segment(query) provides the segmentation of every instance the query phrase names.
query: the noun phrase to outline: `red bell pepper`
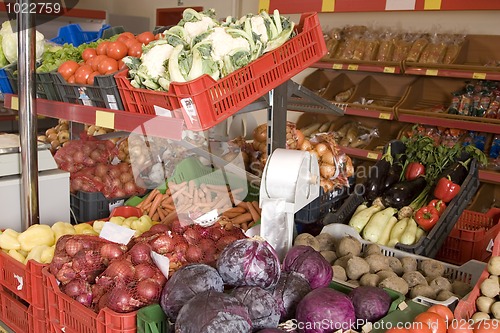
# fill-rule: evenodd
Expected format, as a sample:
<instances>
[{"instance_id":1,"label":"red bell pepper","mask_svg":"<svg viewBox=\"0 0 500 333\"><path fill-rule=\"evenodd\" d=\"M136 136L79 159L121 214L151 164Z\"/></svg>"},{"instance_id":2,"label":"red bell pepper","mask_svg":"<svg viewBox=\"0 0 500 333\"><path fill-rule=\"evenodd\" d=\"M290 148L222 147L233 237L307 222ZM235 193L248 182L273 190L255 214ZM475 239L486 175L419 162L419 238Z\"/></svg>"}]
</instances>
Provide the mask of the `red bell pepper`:
<instances>
[{"instance_id":1,"label":"red bell pepper","mask_svg":"<svg viewBox=\"0 0 500 333\"><path fill-rule=\"evenodd\" d=\"M460 191L460 185L455 183L448 177L444 177L439 179L437 183L433 193L434 197L441 200L446 203L450 202Z\"/></svg>"},{"instance_id":2,"label":"red bell pepper","mask_svg":"<svg viewBox=\"0 0 500 333\"><path fill-rule=\"evenodd\" d=\"M408 180L413 180L421 176L425 175L425 166L422 164L418 162L411 162L406 166L405 173L405 179Z\"/></svg>"},{"instance_id":3,"label":"red bell pepper","mask_svg":"<svg viewBox=\"0 0 500 333\"><path fill-rule=\"evenodd\" d=\"M434 199L429 202L428 206L430 206L435 207L438 212L440 217L443 214L446 208L446 204L441 200L437 199Z\"/></svg>"},{"instance_id":4,"label":"red bell pepper","mask_svg":"<svg viewBox=\"0 0 500 333\"><path fill-rule=\"evenodd\" d=\"M425 206L421 208L415 213L415 220L420 227L426 231L427 231L431 230L438 221L439 219L439 214L436 208L435 208L431 206Z\"/></svg>"}]
</instances>

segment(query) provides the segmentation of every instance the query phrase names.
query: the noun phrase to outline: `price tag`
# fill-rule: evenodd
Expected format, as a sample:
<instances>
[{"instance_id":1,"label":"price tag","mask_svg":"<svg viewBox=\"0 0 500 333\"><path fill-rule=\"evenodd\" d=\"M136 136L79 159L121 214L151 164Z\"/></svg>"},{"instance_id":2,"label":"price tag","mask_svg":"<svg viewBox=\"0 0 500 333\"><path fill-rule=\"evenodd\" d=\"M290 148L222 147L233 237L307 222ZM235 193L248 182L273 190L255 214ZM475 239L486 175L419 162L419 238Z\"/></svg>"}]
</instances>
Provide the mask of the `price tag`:
<instances>
[{"instance_id":1,"label":"price tag","mask_svg":"<svg viewBox=\"0 0 500 333\"><path fill-rule=\"evenodd\" d=\"M383 72L386 73L395 73L395 67L391 67L393 66L389 67L384 67Z\"/></svg>"},{"instance_id":2,"label":"price tag","mask_svg":"<svg viewBox=\"0 0 500 333\"><path fill-rule=\"evenodd\" d=\"M343 65L341 64L333 64L332 67L332 69L342 69L343 67Z\"/></svg>"},{"instance_id":3,"label":"price tag","mask_svg":"<svg viewBox=\"0 0 500 333\"><path fill-rule=\"evenodd\" d=\"M347 69L350 70L358 70L359 66L360 65L353 64L349 64Z\"/></svg>"},{"instance_id":4,"label":"price tag","mask_svg":"<svg viewBox=\"0 0 500 333\"><path fill-rule=\"evenodd\" d=\"M407 303L403 301L404 302L401 302L398 306L398 308L402 311L404 311L407 307L408 309L408 307Z\"/></svg>"},{"instance_id":5,"label":"price tag","mask_svg":"<svg viewBox=\"0 0 500 333\"><path fill-rule=\"evenodd\" d=\"M378 118L381 119L390 120L391 118L391 114L389 113L380 113Z\"/></svg>"},{"instance_id":6,"label":"price tag","mask_svg":"<svg viewBox=\"0 0 500 333\"><path fill-rule=\"evenodd\" d=\"M11 107L9 107L13 110L19 110L19 100L17 96L12 96L11 101Z\"/></svg>"},{"instance_id":7,"label":"price tag","mask_svg":"<svg viewBox=\"0 0 500 333\"><path fill-rule=\"evenodd\" d=\"M170 265L169 258L158 253L154 251L151 251L151 256L154 262L166 278L168 278L169 274Z\"/></svg>"},{"instance_id":8,"label":"price tag","mask_svg":"<svg viewBox=\"0 0 500 333\"><path fill-rule=\"evenodd\" d=\"M130 229L110 222L105 222L101 231L99 237L115 243L126 245L130 242L130 239L134 236L135 230Z\"/></svg>"},{"instance_id":9,"label":"price tag","mask_svg":"<svg viewBox=\"0 0 500 333\"><path fill-rule=\"evenodd\" d=\"M436 69L427 69L425 73L425 75L430 76L437 76L438 74L438 70Z\"/></svg>"},{"instance_id":10,"label":"price tag","mask_svg":"<svg viewBox=\"0 0 500 333\"><path fill-rule=\"evenodd\" d=\"M494 241L492 238L487 246L486 250L488 251L486 252L491 252L493 251Z\"/></svg>"},{"instance_id":11,"label":"price tag","mask_svg":"<svg viewBox=\"0 0 500 333\"><path fill-rule=\"evenodd\" d=\"M480 79L482 80L486 79L486 73L473 73L472 78L475 79Z\"/></svg>"},{"instance_id":12,"label":"price tag","mask_svg":"<svg viewBox=\"0 0 500 333\"><path fill-rule=\"evenodd\" d=\"M96 116L95 125L98 126L106 128L113 129L115 128L115 114L111 112L101 111L97 110L96 112Z\"/></svg>"},{"instance_id":13,"label":"price tag","mask_svg":"<svg viewBox=\"0 0 500 333\"><path fill-rule=\"evenodd\" d=\"M367 154L367 158L369 159L373 159L374 160L378 159L378 153L370 152Z\"/></svg>"}]
</instances>

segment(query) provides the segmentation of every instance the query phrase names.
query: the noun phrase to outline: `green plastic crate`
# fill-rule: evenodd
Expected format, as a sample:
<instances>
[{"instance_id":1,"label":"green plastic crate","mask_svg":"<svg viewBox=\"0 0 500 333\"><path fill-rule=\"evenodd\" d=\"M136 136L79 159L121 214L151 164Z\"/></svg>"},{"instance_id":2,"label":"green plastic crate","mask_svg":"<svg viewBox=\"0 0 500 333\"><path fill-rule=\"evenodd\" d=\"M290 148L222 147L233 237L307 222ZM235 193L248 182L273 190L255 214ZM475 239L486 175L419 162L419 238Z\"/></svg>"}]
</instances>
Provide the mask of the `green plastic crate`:
<instances>
[{"instance_id":1,"label":"green plastic crate","mask_svg":"<svg viewBox=\"0 0 500 333\"><path fill-rule=\"evenodd\" d=\"M407 307L402 310L398 308L394 311L390 312L384 317L374 324L372 328L371 333L384 333L388 329L392 327L397 327L397 325L408 325L412 323L414 318L419 314L426 311L428 307L422 304L410 300L406 302Z\"/></svg>"},{"instance_id":2,"label":"green plastic crate","mask_svg":"<svg viewBox=\"0 0 500 333\"><path fill-rule=\"evenodd\" d=\"M137 313L137 333L166 333L170 331L170 327L169 323L165 314L161 308L159 304L153 304L146 307L139 309Z\"/></svg>"}]
</instances>

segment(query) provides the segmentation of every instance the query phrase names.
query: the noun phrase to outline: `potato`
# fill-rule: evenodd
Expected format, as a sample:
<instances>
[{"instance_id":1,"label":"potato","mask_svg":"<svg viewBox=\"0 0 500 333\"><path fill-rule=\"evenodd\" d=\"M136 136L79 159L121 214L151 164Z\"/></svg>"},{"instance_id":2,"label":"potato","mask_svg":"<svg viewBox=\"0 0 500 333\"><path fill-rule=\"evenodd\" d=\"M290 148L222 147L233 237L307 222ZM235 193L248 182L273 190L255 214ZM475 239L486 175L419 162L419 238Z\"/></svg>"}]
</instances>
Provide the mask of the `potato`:
<instances>
[{"instance_id":1,"label":"potato","mask_svg":"<svg viewBox=\"0 0 500 333\"><path fill-rule=\"evenodd\" d=\"M294 241L294 246L297 245L301 245L310 246L317 251L321 251L319 249L319 241L312 235L308 233L302 233L297 236Z\"/></svg>"},{"instance_id":2,"label":"potato","mask_svg":"<svg viewBox=\"0 0 500 333\"><path fill-rule=\"evenodd\" d=\"M326 250L328 251L321 251L320 254L331 264L333 264L337 258L337 256L335 252L330 250Z\"/></svg>"},{"instance_id":3,"label":"potato","mask_svg":"<svg viewBox=\"0 0 500 333\"><path fill-rule=\"evenodd\" d=\"M442 263L436 260L429 259L427 260L423 260L420 264L420 269L425 276L434 278L436 277L443 276L444 274L445 268Z\"/></svg>"},{"instance_id":4,"label":"potato","mask_svg":"<svg viewBox=\"0 0 500 333\"><path fill-rule=\"evenodd\" d=\"M393 257L388 257L388 263L391 270L396 274L400 276L404 273L403 268L401 261L397 258Z\"/></svg>"},{"instance_id":5,"label":"potato","mask_svg":"<svg viewBox=\"0 0 500 333\"><path fill-rule=\"evenodd\" d=\"M378 286L384 288L388 288L396 291L404 295L408 294L409 288L407 283L403 278L399 277L390 277L380 282Z\"/></svg>"},{"instance_id":6,"label":"potato","mask_svg":"<svg viewBox=\"0 0 500 333\"><path fill-rule=\"evenodd\" d=\"M315 237L319 244L319 251L335 251L334 238L333 236L327 233L321 233Z\"/></svg>"},{"instance_id":7,"label":"potato","mask_svg":"<svg viewBox=\"0 0 500 333\"><path fill-rule=\"evenodd\" d=\"M346 273L349 279L353 280L357 280L362 276L367 273L370 272L370 267L369 265L363 258L359 257L353 257L347 261Z\"/></svg>"},{"instance_id":8,"label":"potato","mask_svg":"<svg viewBox=\"0 0 500 333\"><path fill-rule=\"evenodd\" d=\"M419 272L418 271L414 271L412 272L408 272L404 273L402 277L408 284L409 288L411 288L417 285L428 285L427 281L423 275Z\"/></svg>"},{"instance_id":9,"label":"potato","mask_svg":"<svg viewBox=\"0 0 500 333\"><path fill-rule=\"evenodd\" d=\"M333 265L332 267L333 273L333 277L338 280L341 281L347 281L347 276L345 270L342 266L337 265Z\"/></svg>"},{"instance_id":10,"label":"potato","mask_svg":"<svg viewBox=\"0 0 500 333\"><path fill-rule=\"evenodd\" d=\"M349 280L346 282L355 287L361 286L360 285L360 284L358 280Z\"/></svg>"},{"instance_id":11,"label":"potato","mask_svg":"<svg viewBox=\"0 0 500 333\"><path fill-rule=\"evenodd\" d=\"M487 266L488 272L493 275L500 275L500 256L495 256L490 259Z\"/></svg>"},{"instance_id":12,"label":"potato","mask_svg":"<svg viewBox=\"0 0 500 333\"><path fill-rule=\"evenodd\" d=\"M472 289L472 287L468 284L462 281L456 280L452 282L452 292L455 294L460 298L462 298L466 296Z\"/></svg>"},{"instance_id":13,"label":"potato","mask_svg":"<svg viewBox=\"0 0 500 333\"><path fill-rule=\"evenodd\" d=\"M389 270L388 259L384 255L380 254L371 254L365 258L366 262L369 264L370 268L370 273L376 273L382 270Z\"/></svg>"},{"instance_id":14,"label":"potato","mask_svg":"<svg viewBox=\"0 0 500 333\"><path fill-rule=\"evenodd\" d=\"M456 295L451 292L447 290L441 290L438 294L436 298L437 301L444 301L448 300L451 297L457 297Z\"/></svg>"},{"instance_id":15,"label":"potato","mask_svg":"<svg viewBox=\"0 0 500 333\"><path fill-rule=\"evenodd\" d=\"M376 273L376 274L379 278L380 282L381 281L385 279L391 277L396 276L398 275L391 270L383 270Z\"/></svg>"},{"instance_id":16,"label":"potato","mask_svg":"<svg viewBox=\"0 0 500 333\"><path fill-rule=\"evenodd\" d=\"M479 296L476 300L476 306L478 310L478 311L488 313L490 313L491 306L495 303L495 300L492 298L485 296Z\"/></svg>"},{"instance_id":17,"label":"potato","mask_svg":"<svg viewBox=\"0 0 500 333\"><path fill-rule=\"evenodd\" d=\"M497 296L499 294L500 290L498 279L493 279L490 278L486 279L481 283L480 288L482 295L487 296L493 298Z\"/></svg>"},{"instance_id":18,"label":"potato","mask_svg":"<svg viewBox=\"0 0 500 333\"><path fill-rule=\"evenodd\" d=\"M474 323L479 321L484 320L490 319L490 315L488 313L480 312L475 312L471 318Z\"/></svg>"},{"instance_id":19,"label":"potato","mask_svg":"<svg viewBox=\"0 0 500 333\"><path fill-rule=\"evenodd\" d=\"M448 279L444 277L440 276L433 279L429 284L429 286L430 286L438 293L442 290L452 291L452 286Z\"/></svg>"},{"instance_id":20,"label":"potato","mask_svg":"<svg viewBox=\"0 0 500 333\"><path fill-rule=\"evenodd\" d=\"M436 296L436 292L433 288L426 284L419 284L410 289L410 298L414 298L419 296L426 297L431 299L435 299L437 295Z\"/></svg>"},{"instance_id":21,"label":"potato","mask_svg":"<svg viewBox=\"0 0 500 333\"><path fill-rule=\"evenodd\" d=\"M490 308L490 311L494 318L496 319L500 319L500 301L498 301L494 303L493 304Z\"/></svg>"},{"instance_id":22,"label":"potato","mask_svg":"<svg viewBox=\"0 0 500 333\"><path fill-rule=\"evenodd\" d=\"M348 254L335 260L334 265L337 265L343 267L345 269L346 269L348 260L354 257L352 254Z\"/></svg>"},{"instance_id":23,"label":"potato","mask_svg":"<svg viewBox=\"0 0 500 333\"><path fill-rule=\"evenodd\" d=\"M415 258L409 257L404 257L400 259L403 268L403 272L405 273L407 272L416 271L417 269L417 262Z\"/></svg>"},{"instance_id":24,"label":"potato","mask_svg":"<svg viewBox=\"0 0 500 333\"><path fill-rule=\"evenodd\" d=\"M367 246L366 247L363 252L364 256L366 257L372 254L382 254L380 246L377 244L372 243Z\"/></svg>"},{"instance_id":25,"label":"potato","mask_svg":"<svg viewBox=\"0 0 500 333\"><path fill-rule=\"evenodd\" d=\"M367 273L363 275L359 281L361 286L370 286L377 287L378 283L379 285L380 278L377 274L371 273Z\"/></svg>"},{"instance_id":26,"label":"potato","mask_svg":"<svg viewBox=\"0 0 500 333\"><path fill-rule=\"evenodd\" d=\"M351 236L346 236L341 239L338 244L338 248L336 250L338 256L341 257L351 254L354 256L358 256L361 252L362 246L360 242L358 240Z\"/></svg>"}]
</instances>

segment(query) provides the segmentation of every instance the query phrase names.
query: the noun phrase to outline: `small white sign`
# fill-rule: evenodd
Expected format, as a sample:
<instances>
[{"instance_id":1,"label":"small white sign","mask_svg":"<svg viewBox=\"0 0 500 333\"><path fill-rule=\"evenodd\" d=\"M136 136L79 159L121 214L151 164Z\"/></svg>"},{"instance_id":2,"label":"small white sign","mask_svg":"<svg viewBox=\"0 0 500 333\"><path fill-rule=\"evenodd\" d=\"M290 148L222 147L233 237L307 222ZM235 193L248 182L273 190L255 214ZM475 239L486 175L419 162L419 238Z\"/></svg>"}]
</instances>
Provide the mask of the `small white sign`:
<instances>
[{"instance_id":1,"label":"small white sign","mask_svg":"<svg viewBox=\"0 0 500 333\"><path fill-rule=\"evenodd\" d=\"M154 251L151 251L151 256L153 260L153 261L167 279L168 279L169 273L169 258L158 253Z\"/></svg>"},{"instance_id":2,"label":"small white sign","mask_svg":"<svg viewBox=\"0 0 500 333\"><path fill-rule=\"evenodd\" d=\"M197 122L197 118L198 118L196 106L191 98L185 98L180 101L185 111L189 118L191 123Z\"/></svg>"},{"instance_id":3,"label":"small white sign","mask_svg":"<svg viewBox=\"0 0 500 333\"><path fill-rule=\"evenodd\" d=\"M493 250L494 245L494 241L495 240L491 239L486 249L488 252L492 252Z\"/></svg>"},{"instance_id":4,"label":"small white sign","mask_svg":"<svg viewBox=\"0 0 500 333\"><path fill-rule=\"evenodd\" d=\"M195 223L204 227L208 227L211 226L217 221L219 214L217 209L214 209L202 215L195 219L194 220Z\"/></svg>"},{"instance_id":5,"label":"small white sign","mask_svg":"<svg viewBox=\"0 0 500 333\"><path fill-rule=\"evenodd\" d=\"M165 108L164 108L154 105L154 110L156 115L158 116L167 117L171 118L172 116L172 112L169 110Z\"/></svg>"},{"instance_id":6,"label":"small white sign","mask_svg":"<svg viewBox=\"0 0 500 333\"><path fill-rule=\"evenodd\" d=\"M128 228L120 226L116 224L110 222L106 222L103 227L100 233L99 237L100 237L109 241L121 244L126 245L130 242L130 239L135 235L135 230Z\"/></svg>"},{"instance_id":7,"label":"small white sign","mask_svg":"<svg viewBox=\"0 0 500 333\"><path fill-rule=\"evenodd\" d=\"M390 10L415 10L416 0L386 0L386 5L385 9L389 11Z\"/></svg>"}]
</instances>

